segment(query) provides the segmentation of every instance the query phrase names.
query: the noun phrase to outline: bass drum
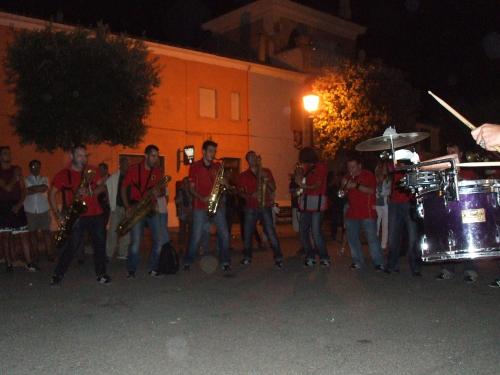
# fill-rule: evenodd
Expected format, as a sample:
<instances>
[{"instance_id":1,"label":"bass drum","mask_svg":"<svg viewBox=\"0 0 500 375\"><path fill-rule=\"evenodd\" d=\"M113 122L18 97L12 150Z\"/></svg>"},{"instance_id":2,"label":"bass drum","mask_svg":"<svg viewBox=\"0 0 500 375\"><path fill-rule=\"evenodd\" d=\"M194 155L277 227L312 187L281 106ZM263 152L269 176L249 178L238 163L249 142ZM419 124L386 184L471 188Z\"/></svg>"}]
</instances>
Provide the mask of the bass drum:
<instances>
[{"instance_id":1,"label":"bass drum","mask_svg":"<svg viewBox=\"0 0 500 375\"><path fill-rule=\"evenodd\" d=\"M419 244L422 260L426 262L433 262L451 260L461 260L500 256L500 180L471 180L458 182L459 201L447 201L440 192L426 193L417 207L418 216L423 220L423 233L420 237Z\"/></svg>"}]
</instances>

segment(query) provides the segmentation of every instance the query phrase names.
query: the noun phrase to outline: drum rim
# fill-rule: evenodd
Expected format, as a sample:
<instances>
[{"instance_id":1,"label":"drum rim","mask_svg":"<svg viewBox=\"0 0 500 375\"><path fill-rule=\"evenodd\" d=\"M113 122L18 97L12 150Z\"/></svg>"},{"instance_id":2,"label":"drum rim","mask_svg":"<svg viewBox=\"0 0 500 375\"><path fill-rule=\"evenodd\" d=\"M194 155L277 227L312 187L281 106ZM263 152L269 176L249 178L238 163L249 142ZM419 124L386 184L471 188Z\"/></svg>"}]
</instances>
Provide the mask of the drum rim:
<instances>
[{"instance_id":1,"label":"drum rim","mask_svg":"<svg viewBox=\"0 0 500 375\"><path fill-rule=\"evenodd\" d=\"M451 250L437 252L425 256L420 248L421 257L422 261L427 262L436 262L454 260L462 260L482 258L500 258L500 247L485 247L483 248L474 248L473 253L469 250L457 250L449 251ZM469 257L465 257L462 255L470 255Z\"/></svg>"},{"instance_id":2,"label":"drum rim","mask_svg":"<svg viewBox=\"0 0 500 375\"><path fill-rule=\"evenodd\" d=\"M496 193L500 192L500 180L494 179L481 179L479 180L463 180L458 182L458 189L460 195L464 194L483 193Z\"/></svg>"}]
</instances>

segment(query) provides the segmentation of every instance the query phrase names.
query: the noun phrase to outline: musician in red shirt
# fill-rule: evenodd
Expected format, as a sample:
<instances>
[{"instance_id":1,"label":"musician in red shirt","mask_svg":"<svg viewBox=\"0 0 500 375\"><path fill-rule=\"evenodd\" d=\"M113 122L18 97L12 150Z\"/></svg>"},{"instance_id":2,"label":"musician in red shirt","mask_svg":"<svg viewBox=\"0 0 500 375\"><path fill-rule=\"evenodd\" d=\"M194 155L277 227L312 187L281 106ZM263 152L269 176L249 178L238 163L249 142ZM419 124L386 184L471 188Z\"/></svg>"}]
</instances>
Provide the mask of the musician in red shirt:
<instances>
[{"instance_id":1,"label":"musician in red shirt","mask_svg":"<svg viewBox=\"0 0 500 375\"><path fill-rule=\"evenodd\" d=\"M97 281L102 284L108 284L111 280L106 271L105 236L105 226L103 212L97 198L99 194L106 192L106 186L98 183L97 169L87 165L88 156L85 145L78 145L71 150L71 162L69 166L61 170L54 176L49 195L49 204L60 226L75 197L78 197L84 201L87 207L74 224L68 239L63 242L58 263L51 281L51 285L56 286L60 284L75 254L83 242L85 232L89 232L94 252L94 262ZM90 170L93 174L88 183L81 186L81 180ZM63 209L59 211L56 199L58 193L62 194Z\"/></svg>"},{"instance_id":2,"label":"musician in red shirt","mask_svg":"<svg viewBox=\"0 0 500 375\"><path fill-rule=\"evenodd\" d=\"M383 271L383 257L380 242L377 237L376 222L377 217L375 206L376 179L374 174L370 171L362 168L361 159L355 154L348 156L347 163L348 176L343 179L341 185L347 196L348 208L346 214L346 229L347 237L351 251L352 261L351 269L361 269L364 265L364 259L361 248L360 233L362 227L367 239L370 252L376 270Z\"/></svg>"},{"instance_id":3,"label":"musician in red shirt","mask_svg":"<svg viewBox=\"0 0 500 375\"><path fill-rule=\"evenodd\" d=\"M194 199L193 204L193 220L191 234L189 242L188 250L184 258L184 270L188 271L193 263L202 238L208 224L213 222L217 228L217 241L219 248L220 264L224 272L230 271L229 237L227 221L225 215L225 207L223 197L220 198L218 207L214 216L209 216L207 203L215 183L217 174L223 166L219 163L214 161L217 149L217 143L207 139L202 146L202 151L203 157L191 165L189 171L190 187L190 191ZM224 180L222 184L227 184Z\"/></svg>"},{"instance_id":4,"label":"musician in red shirt","mask_svg":"<svg viewBox=\"0 0 500 375\"><path fill-rule=\"evenodd\" d=\"M468 283L472 283L477 280L478 276L473 260L466 260L462 262L463 264L463 269L464 281ZM436 278L439 280L453 279L455 272L455 265L452 263L448 263L443 266L440 274ZM476 172L470 168L458 168L458 180L473 180L478 179ZM456 154L461 162L463 161L463 156L462 147L456 142L451 142L447 144L447 154L450 155Z\"/></svg>"},{"instance_id":5,"label":"musician in red shirt","mask_svg":"<svg viewBox=\"0 0 500 375\"><path fill-rule=\"evenodd\" d=\"M246 160L249 166L247 170L241 173L238 178L237 185L239 192L246 202L244 209L244 257L241 264L246 265L250 264L252 260L252 238L256 229L257 221L261 220L266 235L274 253L274 260L276 267L283 268L283 258L279 241L277 237L272 215L273 195L276 189L276 185L272 174L270 170L261 166L261 160L253 150L246 153ZM262 197L262 202L259 201L258 193L258 179L259 169L260 167L261 182L264 193Z\"/></svg>"},{"instance_id":6,"label":"musician in red shirt","mask_svg":"<svg viewBox=\"0 0 500 375\"><path fill-rule=\"evenodd\" d=\"M299 162L301 166L296 172L296 182L303 191L299 198L299 208L300 212L299 233L302 246L306 253L305 266L312 267L315 263L315 248L318 252L321 266L330 267L330 259L326 247L326 243L321 228L323 216L328 207L327 192L327 180L328 170L326 164L320 161L316 151L311 147L304 147L299 154ZM314 245L311 241L311 232L313 237Z\"/></svg>"},{"instance_id":7,"label":"musician in red shirt","mask_svg":"<svg viewBox=\"0 0 500 375\"><path fill-rule=\"evenodd\" d=\"M159 148L155 145L148 145L145 149L144 156L144 160L139 163L129 167L123 180L120 193L125 210L128 217L133 214L134 205L141 201L149 194L154 194L156 198L165 195L165 190L160 188L159 183L162 178L162 174L159 164ZM140 244L146 224L150 227L152 238L152 246L148 268L148 274L153 277L160 276L157 271L159 258L162 246L159 214L155 209L152 213L144 217L133 226L130 232L130 243L127 260L127 278L134 279L140 259L139 255L140 249Z\"/></svg>"},{"instance_id":8,"label":"musician in red shirt","mask_svg":"<svg viewBox=\"0 0 500 375\"><path fill-rule=\"evenodd\" d=\"M26 196L26 189L21 168L11 164L12 157L10 148L7 145L0 148L0 248L3 252L8 272L13 270L12 261L14 257L14 248L13 244L19 240L21 247L23 251L28 271L34 272L38 270L37 266L32 262L32 258L30 253L29 236L29 230L23 204Z\"/></svg>"},{"instance_id":9,"label":"musician in red shirt","mask_svg":"<svg viewBox=\"0 0 500 375\"><path fill-rule=\"evenodd\" d=\"M411 272L413 276L421 276L421 266L417 250L417 224L411 214L412 205L410 192L400 189L398 186L399 181L403 178L404 174L400 172L394 172L394 165L388 164L389 170L393 174L392 183L392 189L389 204L389 250L387 266L387 272L399 272L399 268L400 248L402 240L403 227L407 232L407 239L408 243L407 250L407 255Z\"/></svg>"}]
</instances>

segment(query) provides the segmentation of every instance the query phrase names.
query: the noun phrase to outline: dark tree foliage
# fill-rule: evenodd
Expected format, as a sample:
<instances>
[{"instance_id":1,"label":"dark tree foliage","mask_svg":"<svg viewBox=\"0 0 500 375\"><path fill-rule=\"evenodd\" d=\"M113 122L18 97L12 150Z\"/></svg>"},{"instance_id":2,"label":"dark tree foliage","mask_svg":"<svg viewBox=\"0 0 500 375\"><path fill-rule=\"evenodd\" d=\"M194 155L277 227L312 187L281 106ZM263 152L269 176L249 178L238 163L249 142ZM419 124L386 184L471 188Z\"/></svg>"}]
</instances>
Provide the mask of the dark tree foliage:
<instances>
[{"instance_id":1,"label":"dark tree foliage","mask_svg":"<svg viewBox=\"0 0 500 375\"><path fill-rule=\"evenodd\" d=\"M39 150L51 152L58 148L67 149L76 144L101 144L135 146L146 133L145 119L149 111L155 87L160 85L159 68L156 60L149 55L144 42L110 34L105 27L100 26L93 32L80 29L69 31L56 31L50 25L43 29L35 31L22 31L16 34L14 41L9 46L5 61L6 81L15 97L17 110L11 122L23 144L35 144Z\"/></svg>"}]
</instances>

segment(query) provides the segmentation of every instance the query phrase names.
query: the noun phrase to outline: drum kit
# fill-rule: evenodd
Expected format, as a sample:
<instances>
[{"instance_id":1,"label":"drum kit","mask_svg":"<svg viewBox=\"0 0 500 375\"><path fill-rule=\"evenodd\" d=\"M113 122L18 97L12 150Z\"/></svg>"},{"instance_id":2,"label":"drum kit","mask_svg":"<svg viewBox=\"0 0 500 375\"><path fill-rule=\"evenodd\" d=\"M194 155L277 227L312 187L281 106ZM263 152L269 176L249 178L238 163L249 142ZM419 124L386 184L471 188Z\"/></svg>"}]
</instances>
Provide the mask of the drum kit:
<instances>
[{"instance_id":1,"label":"drum kit","mask_svg":"<svg viewBox=\"0 0 500 375\"><path fill-rule=\"evenodd\" d=\"M399 183L399 187L410 191L416 198L416 217L422 223L423 233L419 234L418 246L422 260L426 262L435 262L453 260L463 260L490 257L500 257L500 180L490 179L458 181L458 168L479 167L500 167L500 162L484 162L460 163L458 155L450 155L422 162L418 161L418 155L408 150L395 150L429 138L429 134L424 132L398 133L392 128L388 128L382 136L367 140L356 145L356 151L385 151L390 150L396 171L405 174ZM409 159L411 164L396 167L396 160Z\"/></svg>"}]
</instances>

